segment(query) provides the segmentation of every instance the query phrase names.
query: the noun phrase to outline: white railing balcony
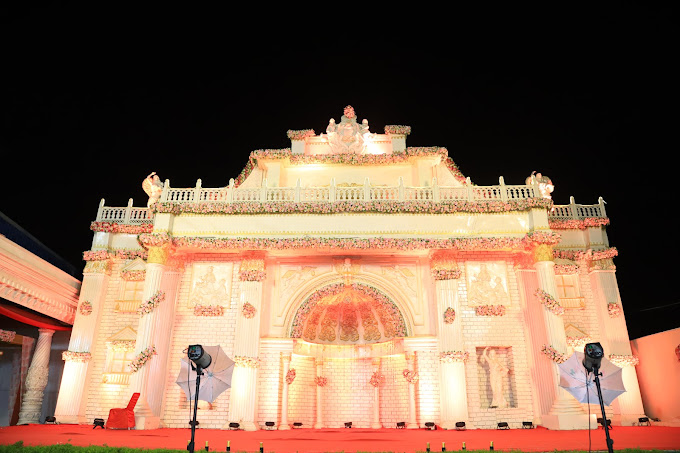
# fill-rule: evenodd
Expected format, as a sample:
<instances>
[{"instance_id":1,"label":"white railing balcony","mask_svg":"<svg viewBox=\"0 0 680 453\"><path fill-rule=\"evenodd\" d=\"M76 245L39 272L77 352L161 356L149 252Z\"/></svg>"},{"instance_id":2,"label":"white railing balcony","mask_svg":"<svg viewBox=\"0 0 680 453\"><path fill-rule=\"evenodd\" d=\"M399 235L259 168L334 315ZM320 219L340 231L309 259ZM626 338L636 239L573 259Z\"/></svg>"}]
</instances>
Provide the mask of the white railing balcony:
<instances>
[{"instance_id":1,"label":"white railing balcony","mask_svg":"<svg viewBox=\"0 0 680 453\"><path fill-rule=\"evenodd\" d=\"M566 205L555 205L549 215L550 220L582 220L588 218L606 218L605 201L600 197L597 204L590 205L576 204L573 197L570 197L570 204Z\"/></svg>"},{"instance_id":2,"label":"white railing balcony","mask_svg":"<svg viewBox=\"0 0 680 453\"><path fill-rule=\"evenodd\" d=\"M202 188L200 179L194 188L171 188L167 179L159 202L182 203L222 202L228 203L253 202L267 203L272 202L325 202L422 201L441 202L464 201L472 202L479 201L513 201L532 198L541 196L537 185L505 185L502 178L499 179L500 184L496 186L474 186L470 184L462 186L439 186L435 177L431 185L422 187L405 186L401 177L395 186L373 186L367 178L363 184L349 185L336 185L334 179L326 186L302 187L300 179L294 187L269 187L265 179L260 187L241 188L235 186L232 179L229 186L221 188Z\"/></svg>"},{"instance_id":3,"label":"white railing balcony","mask_svg":"<svg viewBox=\"0 0 680 453\"><path fill-rule=\"evenodd\" d=\"M154 222L148 208L132 207L133 199L129 199L127 207L108 207L104 206L104 199L101 199L96 219L97 222L105 222L132 225L140 225Z\"/></svg>"}]
</instances>

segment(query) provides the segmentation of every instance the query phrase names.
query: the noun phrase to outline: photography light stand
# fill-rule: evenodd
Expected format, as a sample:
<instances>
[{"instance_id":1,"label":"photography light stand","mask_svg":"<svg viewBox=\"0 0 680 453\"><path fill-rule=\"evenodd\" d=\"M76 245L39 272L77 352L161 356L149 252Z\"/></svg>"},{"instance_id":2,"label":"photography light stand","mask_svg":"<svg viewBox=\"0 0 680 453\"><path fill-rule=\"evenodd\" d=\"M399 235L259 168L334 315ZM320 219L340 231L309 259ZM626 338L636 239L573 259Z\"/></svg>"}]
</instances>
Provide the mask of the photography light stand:
<instances>
[{"instance_id":1,"label":"photography light stand","mask_svg":"<svg viewBox=\"0 0 680 453\"><path fill-rule=\"evenodd\" d=\"M602 394L599 376L602 374L599 371L601 361L604 355L603 349L600 343L590 343L585 345L584 352L584 357L583 364L586 370L593 373L600 406L603 418L602 417L605 433L608 453L613 453L613 441L610 436L609 431ZM586 387L587 385L587 373L586 375Z\"/></svg>"},{"instance_id":2,"label":"photography light stand","mask_svg":"<svg viewBox=\"0 0 680 453\"><path fill-rule=\"evenodd\" d=\"M186 449L191 453L194 453L195 449L195 431L197 423L197 409L199 397L200 383L200 378L203 374L203 369L209 366L212 362L211 356L205 351L201 345L190 345L187 350L188 356L191 362L191 368L196 371L196 390L194 400L193 418L190 422L191 428L191 439Z\"/></svg>"}]
</instances>

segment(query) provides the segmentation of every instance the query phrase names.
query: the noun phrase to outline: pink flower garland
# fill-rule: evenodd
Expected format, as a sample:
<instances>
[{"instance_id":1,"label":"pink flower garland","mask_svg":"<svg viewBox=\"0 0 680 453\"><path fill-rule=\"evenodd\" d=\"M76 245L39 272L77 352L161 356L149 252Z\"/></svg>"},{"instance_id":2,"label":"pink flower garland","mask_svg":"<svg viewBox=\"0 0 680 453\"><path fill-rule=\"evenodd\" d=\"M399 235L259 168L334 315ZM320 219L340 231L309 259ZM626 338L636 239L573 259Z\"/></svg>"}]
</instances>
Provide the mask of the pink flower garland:
<instances>
[{"instance_id":1,"label":"pink flower garland","mask_svg":"<svg viewBox=\"0 0 680 453\"><path fill-rule=\"evenodd\" d=\"M369 381L370 384L375 387L379 387L384 385L385 381L385 376L379 372L375 371L372 375Z\"/></svg>"},{"instance_id":2,"label":"pink flower garland","mask_svg":"<svg viewBox=\"0 0 680 453\"><path fill-rule=\"evenodd\" d=\"M152 312L161 302L165 300L165 293L159 290L148 300L140 305L136 312L141 316L145 316L144 315Z\"/></svg>"},{"instance_id":3,"label":"pink flower garland","mask_svg":"<svg viewBox=\"0 0 680 453\"><path fill-rule=\"evenodd\" d=\"M419 376L417 372L408 369L404 369L402 373L407 382L411 384L414 384L419 380Z\"/></svg>"},{"instance_id":4,"label":"pink flower garland","mask_svg":"<svg viewBox=\"0 0 680 453\"><path fill-rule=\"evenodd\" d=\"M316 376L314 380L315 384L320 387L323 387L327 385L328 381L328 380L326 377L322 376Z\"/></svg>"},{"instance_id":5,"label":"pink flower garland","mask_svg":"<svg viewBox=\"0 0 680 453\"><path fill-rule=\"evenodd\" d=\"M62 360L69 362L74 362L83 363L89 361L91 358L91 354L88 352L77 352L68 350L62 352Z\"/></svg>"},{"instance_id":6,"label":"pink flower garland","mask_svg":"<svg viewBox=\"0 0 680 453\"><path fill-rule=\"evenodd\" d=\"M252 368L259 368L260 364L260 360L257 358L245 356L235 356L234 358L235 366L239 367Z\"/></svg>"},{"instance_id":7,"label":"pink flower garland","mask_svg":"<svg viewBox=\"0 0 680 453\"><path fill-rule=\"evenodd\" d=\"M616 303L609 303L607 304L608 314L610 318L616 318L622 315L622 309L620 304Z\"/></svg>"},{"instance_id":8,"label":"pink flower garland","mask_svg":"<svg viewBox=\"0 0 680 453\"><path fill-rule=\"evenodd\" d=\"M0 329L0 341L8 342L12 342L16 336L16 332L15 331L11 331L5 330Z\"/></svg>"},{"instance_id":9,"label":"pink flower garland","mask_svg":"<svg viewBox=\"0 0 680 453\"><path fill-rule=\"evenodd\" d=\"M469 352L463 351L445 351L440 353L440 361L446 363L462 362L466 362L469 358Z\"/></svg>"},{"instance_id":10,"label":"pink flower garland","mask_svg":"<svg viewBox=\"0 0 680 453\"><path fill-rule=\"evenodd\" d=\"M193 313L195 316L214 317L222 316L224 313L224 307L217 305L195 305Z\"/></svg>"},{"instance_id":11,"label":"pink flower garland","mask_svg":"<svg viewBox=\"0 0 680 453\"><path fill-rule=\"evenodd\" d=\"M432 269L431 274L434 280L445 280L458 279L461 277L462 271L459 269L445 269Z\"/></svg>"},{"instance_id":12,"label":"pink flower garland","mask_svg":"<svg viewBox=\"0 0 680 453\"><path fill-rule=\"evenodd\" d=\"M558 316L562 316L565 311L564 307L551 295L541 289L537 289L534 294L538 297L541 303L546 306L546 308L554 314Z\"/></svg>"},{"instance_id":13,"label":"pink flower garland","mask_svg":"<svg viewBox=\"0 0 680 453\"><path fill-rule=\"evenodd\" d=\"M256 309L253 305L248 302L244 302L243 306L242 307L242 316L247 319L250 319L254 317L256 313Z\"/></svg>"},{"instance_id":14,"label":"pink flower garland","mask_svg":"<svg viewBox=\"0 0 680 453\"><path fill-rule=\"evenodd\" d=\"M92 305L89 301L85 300L86 301L81 302L79 309L80 314L84 316L88 316L92 313L93 309Z\"/></svg>"},{"instance_id":15,"label":"pink flower garland","mask_svg":"<svg viewBox=\"0 0 680 453\"><path fill-rule=\"evenodd\" d=\"M451 307L449 307L445 310L444 315L444 323L448 324L452 324L455 320L455 315L456 317L455 310Z\"/></svg>"},{"instance_id":16,"label":"pink flower garland","mask_svg":"<svg viewBox=\"0 0 680 453\"><path fill-rule=\"evenodd\" d=\"M411 132L411 127L409 126L397 125L385 125L384 130L385 134L398 135L409 135Z\"/></svg>"},{"instance_id":17,"label":"pink flower garland","mask_svg":"<svg viewBox=\"0 0 680 453\"><path fill-rule=\"evenodd\" d=\"M129 368L132 373L139 371L152 357L157 354L155 346L151 346L146 348L142 351L133 359L129 365Z\"/></svg>"},{"instance_id":18,"label":"pink flower garland","mask_svg":"<svg viewBox=\"0 0 680 453\"><path fill-rule=\"evenodd\" d=\"M304 129L302 130L288 130L287 133L287 137L292 140L296 140L301 141L305 139L307 137L316 135L313 129Z\"/></svg>"},{"instance_id":19,"label":"pink flower garland","mask_svg":"<svg viewBox=\"0 0 680 453\"><path fill-rule=\"evenodd\" d=\"M296 375L296 370L293 368L291 368L287 373L285 377L285 380L288 385L291 385L295 379Z\"/></svg>"},{"instance_id":20,"label":"pink flower garland","mask_svg":"<svg viewBox=\"0 0 680 453\"><path fill-rule=\"evenodd\" d=\"M610 354L607 358L615 365L622 368L628 366L637 366L639 363L639 358L633 355L622 355Z\"/></svg>"},{"instance_id":21,"label":"pink flower garland","mask_svg":"<svg viewBox=\"0 0 680 453\"><path fill-rule=\"evenodd\" d=\"M265 270L240 270L239 273L239 281L263 281L267 275Z\"/></svg>"},{"instance_id":22,"label":"pink flower garland","mask_svg":"<svg viewBox=\"0 0 680 453\"><path fill-rule=\"evenodd\" d=\"M610 224L610 219L606 218L601 218L597 217L595 218L588 218L576 220L577 219L563 220L549 220L549 227L552 229L576 229L583 230L590 227L598 227L605 226Z\"/></svg>"},{"instance_id":23,"label":"pink flower garland","mask_svg":"<svg viewBox=\"0 0 680 453\"><path fill-rule=\"evenodd\" d=\"M120 275L123 280L130 281L141 281L145 280L146 275L146 271L142 270L131 271L131 270L120 271Z\"/></svg>"},{"instance_id":24,"label":"pink flower garland","mask_svg":"<svg viewBox=\"0 0 680 453\"><path fill-rule=\"evenodd\" d=\"M97 232L118 233L129 234L152 233L154 225L152 221L138 225L134 225L111 222L99 222L95 221L91 222L90 229L93 231Z\"/></svg>"},{"instance_id":25,"label":"pink flower garland","mask_svg":"<svg viewBox=\"0 0 680 453\"><path fill-rule=\"evenodd\" d=\"M560 353L555 349L551 346L543 345L541 351L545 355L552 360L557 363L564 363L569 358L565 355Z\"/></svg>"},{"instance_id":26,"label":"pink flower garland","mask_svg":"<svg viewBox=\"0 0 680 453\"><path fill-rule=\"evenodd\" d=\"M475 314L478 316L504 316L506 312L506 307L503 305L479 305L475 307Z\"/></svg>"}]
</instances>

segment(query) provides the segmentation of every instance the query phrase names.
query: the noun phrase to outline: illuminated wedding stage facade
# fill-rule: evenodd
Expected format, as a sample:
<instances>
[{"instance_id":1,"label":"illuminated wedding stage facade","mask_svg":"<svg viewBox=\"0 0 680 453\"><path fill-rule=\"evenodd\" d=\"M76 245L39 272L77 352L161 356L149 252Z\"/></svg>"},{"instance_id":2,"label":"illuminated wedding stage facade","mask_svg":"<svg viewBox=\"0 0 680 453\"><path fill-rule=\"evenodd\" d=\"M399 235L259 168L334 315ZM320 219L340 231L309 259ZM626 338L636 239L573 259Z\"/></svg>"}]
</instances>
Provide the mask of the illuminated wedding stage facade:
<instances>
[{"instance_id":1,"label":"illuminated wedding stage facade","mask_svg":"<svg viewBox=\"0 0 680 453\"><path fill-rule=\"evenodd\" d=\"M384 135L370 132L366 119L360 124L349 106L338 124L331 119L325 134L308 130L289 131L291 149L254 151L242 173L222 188L173 188L152 173L143 184L149 196L148 208L99 206L91 249L83 254L87 263L55 415L60 422L90 423L94 417L105 418L110 408L124 407L134 391L142 394L135 410L137 428L186 427L191 415L186 395L175 382L188 344L219 345L236 363L230 388L211 403L201 402L198 414L201 428L226 428L233 422L248 430L262 429L270 420L279 429L290 429L294 423L306 428L365 427L423 427L428 421L450 430L460 421L470 428L494 428L502 420L515 427L527 420L556 430L588 427L587 409L559 386L557 364L590 341L600 341L610 359L622 367L627 390L610 408L615 423L629 423L644 415L613 264L616 250L607 244L605 204L553 206L551 181L538 173L517 185L478 186L462 175L444 147L407 148L408 126L386 126Z\"/></svg>"}]
</instances>

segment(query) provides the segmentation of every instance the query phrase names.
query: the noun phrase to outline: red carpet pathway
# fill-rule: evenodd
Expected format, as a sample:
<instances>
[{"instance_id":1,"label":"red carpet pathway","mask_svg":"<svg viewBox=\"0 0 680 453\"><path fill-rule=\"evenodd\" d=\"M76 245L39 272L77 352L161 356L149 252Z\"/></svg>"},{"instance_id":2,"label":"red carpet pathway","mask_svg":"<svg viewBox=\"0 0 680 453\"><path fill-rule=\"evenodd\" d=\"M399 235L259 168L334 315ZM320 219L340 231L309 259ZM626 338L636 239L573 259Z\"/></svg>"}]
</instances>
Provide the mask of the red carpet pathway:
<instances>
[{"instance_id":1,"label":"red carpet pathway","mask_svg":"<svg viewBox=\"0 0 680 453\"><path fill-rule=\"evenodd\" d=\"M228 440L233 452L246 451L258 453L261 441L265 452L287 453L292 452L351 452L362 451L407 452L425 451L429 441L432 452L439 452L444 441L447 451L460 451L464 441L468 450L481 449L488 450L492 441L496 451L518 450L540 452L552 452L556 450L589 450L588 430L566 431L552 431L540 427L535 429L445 431L441 430L363 429L297 429L285 431L263 430L254 432L196 429L196 451L203 451L207 440L211 451L225 452ZM22 440L25 445L36 445L69 444L81 446L97 445L120 446L148 449L160 448L184 450L191 435L190 429L129 430L93 429L91 425L25 425L0 428L0 444L12 444ZM615 450L630 448L669 450L680 450L680 428L662 427L617 427L610 431ZM607 451L604 429L591 429L591 450Z\"/></svg>"}]
</instances>

